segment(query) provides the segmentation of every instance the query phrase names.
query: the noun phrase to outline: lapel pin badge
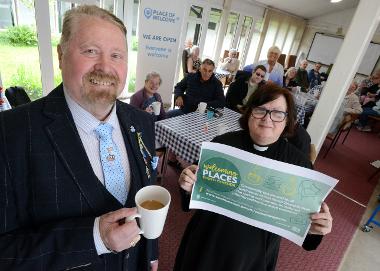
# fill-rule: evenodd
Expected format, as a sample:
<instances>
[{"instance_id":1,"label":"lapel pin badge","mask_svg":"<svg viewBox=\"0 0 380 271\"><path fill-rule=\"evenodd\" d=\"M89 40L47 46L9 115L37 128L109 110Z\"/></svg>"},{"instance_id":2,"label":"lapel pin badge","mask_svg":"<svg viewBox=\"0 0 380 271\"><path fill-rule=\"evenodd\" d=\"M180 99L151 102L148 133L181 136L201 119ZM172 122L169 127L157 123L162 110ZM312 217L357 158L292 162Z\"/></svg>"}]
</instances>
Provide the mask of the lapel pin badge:
<instances>
[{"instance_id":1,"label":"lapel pin badge","mask_svg":"<svg viewBox=\"0 0 380 271\"><path fill-rule=\"evenodd\" d=\"M131 132L134 133L136 131L134 126L131 126L130 129Z\"/></svg>"}]
</instances>

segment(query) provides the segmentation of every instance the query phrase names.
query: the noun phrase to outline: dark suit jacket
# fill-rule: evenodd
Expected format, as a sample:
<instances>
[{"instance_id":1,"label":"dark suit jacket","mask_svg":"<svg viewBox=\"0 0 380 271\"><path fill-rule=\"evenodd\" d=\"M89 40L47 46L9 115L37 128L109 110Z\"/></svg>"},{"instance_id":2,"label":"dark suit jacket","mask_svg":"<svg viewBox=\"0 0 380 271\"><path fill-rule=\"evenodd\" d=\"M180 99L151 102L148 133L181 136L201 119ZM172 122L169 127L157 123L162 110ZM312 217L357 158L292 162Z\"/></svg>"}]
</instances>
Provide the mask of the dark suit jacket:
<instances>
[{"instance_id":1,"label":"dark suit jacket","mask_svg":"<svg viewBox=\"0 0 380 271\"><path fill-rule=\"evenodd\" d=\"M248 90L248 84L252 74L250 74L250 76L247 72L244 76L240 76L238 79L231 83L227 91L226 96L226 107L230 109L240 113L240 112L237 106L242 104L243 103L243 99L247 96ZM264 79L258 84L258 88L265 84L265 83Z\"/></svg>"},{"instance_id":2,"label":"dark suit jacket","mask_svg":"<svg viewBox=\"0 0 380 271\"><path fill-rule=\"evenodd\" d=\"M143 238L135 247L116 254L108 253L98 257L93 238L93 226L95 217L123 207L106 189L98 180L92 169L76 128L70 111L64 98L62 84L47 96L34 102L0 114L0 270L108 270L149 270L150 260L157 258L157 241L152 242ZM142 132L143 140L150 152L154 154L154 125L150 115L117 100L117 114L122 130L131 170L131 187L125 207L135 206L134 197L139 188L151 184L155 177L155 173L148 179L144 162L137 143L136 132ZM136 131L132 132L131 125Z\"/></svg>"}]
</instances>

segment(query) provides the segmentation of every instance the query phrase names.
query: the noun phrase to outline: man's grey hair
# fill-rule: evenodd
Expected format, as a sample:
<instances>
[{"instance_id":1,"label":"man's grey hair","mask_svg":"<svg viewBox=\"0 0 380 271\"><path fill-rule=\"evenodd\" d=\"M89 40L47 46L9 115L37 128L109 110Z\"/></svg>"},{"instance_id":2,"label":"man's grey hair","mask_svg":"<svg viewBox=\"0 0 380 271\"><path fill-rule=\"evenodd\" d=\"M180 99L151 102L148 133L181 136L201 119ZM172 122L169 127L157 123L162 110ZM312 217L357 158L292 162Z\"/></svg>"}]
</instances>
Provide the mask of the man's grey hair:
<instances>
[{"instance_id":1,"label":"man's grey hair","mask_svg":"<svg viewBox=\"0 0 380 271\"><path fill-rule=\"evenodd\" d=\"M81 5L70 10L66 11L63 22L60 43L61 48L64 49L71 38L73 33L73 27L75 24L79 24L79 19L84 18L82 17L90 16L102 19L111 23L118 27L125 36L127 31L125 26L123 22L118 18L110 12L97 6L93 5Z\"/></svg>"},{"instance_id":2,"label":"man's grey hair","mask_svg":"<svg viewBox=\"0 0 380 271\"><path fill-rule=\"evenodd\" d=\"M152 71L150 72L146 75L145 82L147 82L154 78L158 78L157 77L159 78L159 83L161 86L162 80L162 79L159 73L155 72L156 71Z\"/></svg>"},{"instance_id":3,"label":"man's grey hair","mask_svg":"<svg viewBox=\"0 0 380 271\"><path fill-rule=\"evenodd\" d=\"M268 49L268 54L272 52L276 53L280 55L281 53L281 52L280 48L276 46L273 46Z\"/></svg>"}]
</instances>

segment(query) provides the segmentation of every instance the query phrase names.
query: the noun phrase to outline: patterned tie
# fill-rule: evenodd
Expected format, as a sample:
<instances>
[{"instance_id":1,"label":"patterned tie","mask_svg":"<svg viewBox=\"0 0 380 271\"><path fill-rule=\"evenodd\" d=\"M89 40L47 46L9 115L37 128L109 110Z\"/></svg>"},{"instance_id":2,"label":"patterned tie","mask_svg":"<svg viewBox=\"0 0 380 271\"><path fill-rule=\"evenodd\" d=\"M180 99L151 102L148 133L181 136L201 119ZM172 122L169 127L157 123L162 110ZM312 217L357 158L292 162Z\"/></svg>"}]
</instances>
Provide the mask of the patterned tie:
<instances>
[{"instance_id":1,"label":"patterned tie","mask_svg":"<svg viewBox=\"0 0 380 271\"><path fill-rule=\"evenodd\" d=\"M99 144L101 161L104 175L105 185L107 189L118 201L124 205L126 201L128 192L125 177L124 171L121 162L121 158L120 154L116 145L112 139L112 132L113 128L110 124L106 123L102 123L94 130L99 139Z\"/></svg>"}]
</instances>

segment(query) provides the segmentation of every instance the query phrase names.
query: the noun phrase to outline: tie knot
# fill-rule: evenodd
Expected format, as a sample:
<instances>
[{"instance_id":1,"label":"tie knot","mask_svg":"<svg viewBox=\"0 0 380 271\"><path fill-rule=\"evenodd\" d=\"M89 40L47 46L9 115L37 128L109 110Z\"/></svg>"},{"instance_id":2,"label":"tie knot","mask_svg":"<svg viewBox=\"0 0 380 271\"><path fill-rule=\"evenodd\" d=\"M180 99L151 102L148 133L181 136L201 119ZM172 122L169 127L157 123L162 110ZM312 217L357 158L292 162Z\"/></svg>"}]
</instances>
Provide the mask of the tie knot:
<instances>
[{"instance_id":1,"label":"tie knot","mask_svg":"<svg viewBox=\"0 0 380 271\"><path fill-rule=\"evenodd\" d=\"M111 124L107 123L102 123L95 129L95 133L99 136L99 138L103 139L107 139L112 138L112 132L113 128Z\"/></svg>"}]
</instances>

